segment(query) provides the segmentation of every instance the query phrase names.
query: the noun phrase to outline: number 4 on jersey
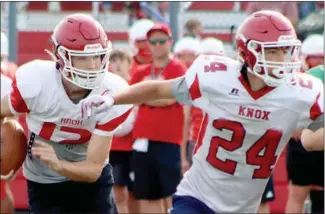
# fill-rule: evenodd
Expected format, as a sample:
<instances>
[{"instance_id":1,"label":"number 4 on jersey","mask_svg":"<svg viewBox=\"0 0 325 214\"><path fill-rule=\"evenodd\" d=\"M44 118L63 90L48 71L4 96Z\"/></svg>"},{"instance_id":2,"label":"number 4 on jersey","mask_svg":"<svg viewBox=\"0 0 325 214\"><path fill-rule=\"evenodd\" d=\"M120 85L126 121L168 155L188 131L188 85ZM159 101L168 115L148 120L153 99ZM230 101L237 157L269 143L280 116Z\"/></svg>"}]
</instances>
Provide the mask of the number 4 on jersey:
<instances>
[{"instance_id":1,"label":"number 4 on jersey","mask_svg":"<svg viewBox=\"0 0 325 214\"><path fill-rule=\"evenodd\" d=\"M238 122L222 119L213 121L213 127L221 131L225 129L233 132L231 140L226 140L217 136L213 137L211 141L208 155L206 159L212 166L226 173L233 175L236 171L237 163L236 161L228 159L224 160L219 159L217 156L218 151L220 147L228 151L232 152L242 147L244 140L246 132L242 124ZM265 132L262 137L258 139L255 143L253 143L246 153L246 164L252 165L259 166L259 168L254 170L252 178L257 179L265 179L269 177L272 171L271 167L275 164L277 157L275 154L279 143L282 136L282 132L275 130L270 129Z\"/></svg>"}]
</instances>

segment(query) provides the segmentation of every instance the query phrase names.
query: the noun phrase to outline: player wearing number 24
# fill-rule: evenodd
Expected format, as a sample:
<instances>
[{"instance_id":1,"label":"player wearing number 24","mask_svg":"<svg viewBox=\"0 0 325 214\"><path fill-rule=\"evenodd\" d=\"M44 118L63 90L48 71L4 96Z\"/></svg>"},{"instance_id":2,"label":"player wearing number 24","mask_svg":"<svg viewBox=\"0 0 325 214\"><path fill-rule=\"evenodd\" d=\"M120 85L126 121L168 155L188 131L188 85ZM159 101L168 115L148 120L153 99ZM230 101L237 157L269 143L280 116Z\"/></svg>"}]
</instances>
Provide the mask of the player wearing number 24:
<instances>
[{"instance_id":1,"label":"player wearing number 24","mask_svg":"<svg viewBox=\"0 0 325 214\"><path fill-rule=\"evenodd\" d=\"M11 93L1 101L1 118L27 112L27 123L29 131L29 151L23 166L23 174L27 179L29 206L33 213L67 213L71 212L80 213L117 213L111 190L113 184L112 169L108 162L108 156L112 137L115 131L126 119L131 111L132 105L123 105L111 108L106 102L105 94L112 94L129 86L120 76L107 72L108 62L111 51L111 44L102 26L90 16L82 14L74 14L66 17L57 25L52 34L53 50L52 56L54 61L35 60L21 66L18 70L12 84Z\"/></svg>"},{"instance_id":2,"label":"player wearing number 24","mask_svg":"<svg viewBox=\"0 0 325 214\"><path fill-rule=\"evenodd\" d=\"M289 20L279 13L270 11L259 11L247 17L239 27L236 36L238 61L220 56L208 56L202 55L196 60L183 77L166 81L148 81L134 85L122 92L112 96L110 101L112 106L130 103L142 103L157 99L170 99L174 98L180 103L197 107L206 112L195 150L192 167L184 176L173 198L173 206L170 213L234 213L238 212L249 213L256 213L267 181L282 150L296 129L317 129L323 126L323 85L321 81L305 74L296 73L302 64L298 59L301 42L297 40L295 31Z\"/></svg>"}]
</instances>

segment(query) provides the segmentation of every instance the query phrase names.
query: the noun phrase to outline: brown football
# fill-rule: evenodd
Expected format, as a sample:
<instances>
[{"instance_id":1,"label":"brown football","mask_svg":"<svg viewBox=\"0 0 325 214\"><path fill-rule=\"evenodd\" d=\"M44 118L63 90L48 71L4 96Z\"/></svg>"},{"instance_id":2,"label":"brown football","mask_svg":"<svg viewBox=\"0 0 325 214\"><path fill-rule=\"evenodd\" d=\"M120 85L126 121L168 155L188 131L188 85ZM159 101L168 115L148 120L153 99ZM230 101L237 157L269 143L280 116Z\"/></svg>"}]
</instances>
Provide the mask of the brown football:
<instances>
[{"instance_id":1,"label":"brown football","mask_svg":"<svg viewBox=\"0 0 325 214\"><path fill-rule=\"evenodd\" d=\"M1 123L1 156L0 160L1 168L1 175L6 175L12 170L17 171L22 165L25 159L27 152L27 140L23 129L17 121L13 119L5 120Z\"/></svg>"}]
</instances>

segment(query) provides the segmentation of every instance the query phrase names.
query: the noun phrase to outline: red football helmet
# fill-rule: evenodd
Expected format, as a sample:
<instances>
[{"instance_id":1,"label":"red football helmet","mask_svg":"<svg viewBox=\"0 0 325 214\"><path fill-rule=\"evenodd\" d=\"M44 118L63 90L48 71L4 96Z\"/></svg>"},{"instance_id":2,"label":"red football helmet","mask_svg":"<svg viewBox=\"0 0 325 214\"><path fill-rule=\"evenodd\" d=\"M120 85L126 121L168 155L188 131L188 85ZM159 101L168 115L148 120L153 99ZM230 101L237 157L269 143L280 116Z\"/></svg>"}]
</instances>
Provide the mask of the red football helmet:
<instances>
[{"instance_id":1,"label":"red football helmet","mask_svg":"<svg viewBox=\"0 0 325 214\"><path fill-rule=\"evenodd\" d=\"M102 26L94 19L90 16L83 14L73 14L64 18L55 28L51 38L54 44L54 54L59 66L59 69L65 79L82 88L87 89L93 89L99 86L108 67L109 58L112 48L111 42L107 38L107 36ZM93 71L78 69L73 66L71 62L71 56L97 56L100 55L102 61L100 70L96 71Z\"/></svg>"},{"instance_id":2,"label":"red football helmet","mask_svg":"<svg viewBox=\"0 0 325 214\"><path fill-rule=\"evenodd\" d=\"M240 61L247 64L247 70L264 80L265 83L269 86L275 87L283 83L293 83L295 80L296 72L301 68L301 63L299 60L299 54L301 43L297 38L294 28L289 20L281 14L277 12L264 10L252 14L244 20L244 21L239 27L236 34L237 51L237 56ZM279 47L284 47L288 48L285 62L267 61L265 57L265 48L277 48ZM272 68L271 73L268 73L268 68Z\"/></svg>"}]
</instances>

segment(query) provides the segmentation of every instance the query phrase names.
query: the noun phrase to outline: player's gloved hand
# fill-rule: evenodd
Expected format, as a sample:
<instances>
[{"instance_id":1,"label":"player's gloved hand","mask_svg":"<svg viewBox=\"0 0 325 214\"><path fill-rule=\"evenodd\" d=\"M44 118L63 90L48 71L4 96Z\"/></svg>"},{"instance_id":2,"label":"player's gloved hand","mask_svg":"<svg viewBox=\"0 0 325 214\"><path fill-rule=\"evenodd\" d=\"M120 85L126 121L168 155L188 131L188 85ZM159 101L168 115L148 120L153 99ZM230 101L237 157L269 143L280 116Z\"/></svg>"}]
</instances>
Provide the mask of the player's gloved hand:
<instances>
[{"instance_id":1,"label":"player's gloved hand","mask_svg":"<svg viewBox=\"0 0 325 214\"><path fill-rule=\"evenodd\" d=\"M87 119L92 116L95 115L108 111L113 105L114 104L114 100L111 95L106 94L106 95L99 96L101 95L96 95L88 97L81 101L81 116L83 119Z\"/></svg>"}]
</instances>

